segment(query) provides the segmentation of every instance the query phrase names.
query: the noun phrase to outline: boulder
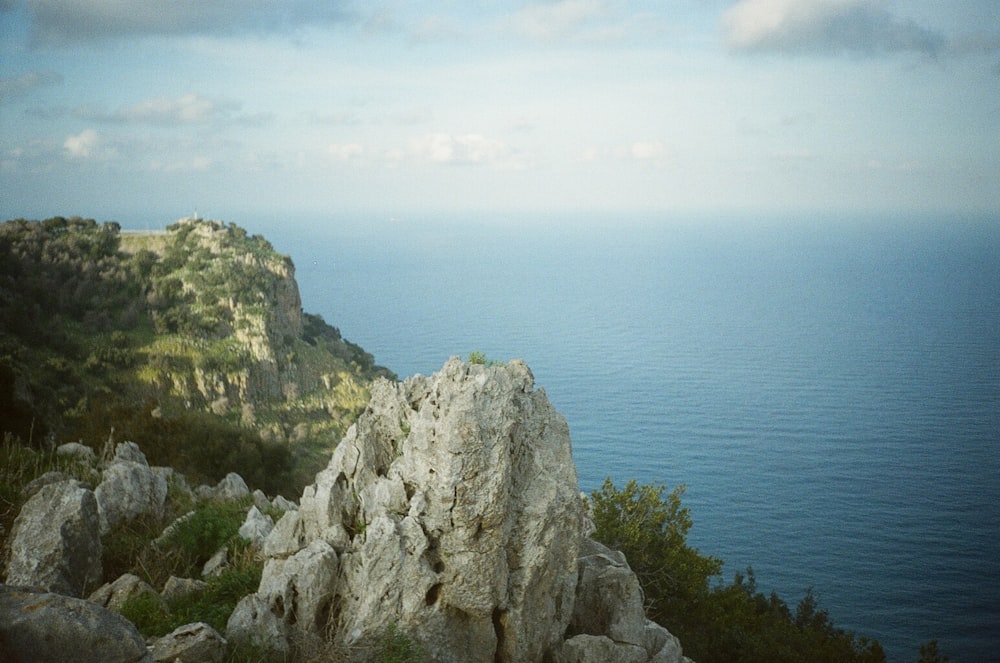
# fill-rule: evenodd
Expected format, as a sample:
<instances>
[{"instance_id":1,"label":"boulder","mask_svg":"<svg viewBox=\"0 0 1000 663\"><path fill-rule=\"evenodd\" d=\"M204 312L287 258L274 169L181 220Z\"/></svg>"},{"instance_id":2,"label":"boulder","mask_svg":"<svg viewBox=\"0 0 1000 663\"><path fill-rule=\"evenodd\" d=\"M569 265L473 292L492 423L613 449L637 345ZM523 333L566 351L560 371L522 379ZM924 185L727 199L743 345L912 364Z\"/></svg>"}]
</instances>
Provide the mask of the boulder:
<instances>
[{"instance_id":1,"label":"boulder","mask_svg":"<svg viewBox=\"0 0 1000 663\"><path fill-rule=\"evenodd\" d=\"M238 531L239 535L244 539L250 541L251 545L254 549L259 550L263 548L264 542L274 527L274 520L269 516L263 514L255 504L248 511L246 519Z\"/></svg>"},{"instance_id":2,"label":"boulder","mask_svg":"<svg viewBox=\"0 0 1000 663\"><path fill-rule=\"evenodd\" d=\"M37 587L45 590L81 598L99 585L102 575L102 551L99 529L98 504L94 493L83 484L74 480L64 480L41 487L24 505L14 522L10 536L10 558L6 574L7 584Z\"/></svg>"},{"instance_id":3,"label":"boulder","mask_svg":"<svg viewBox=\"0 0 1000 663\"><path fill-rule=\"evenodd\" d=\"M160 596L167 602L172 602L185 597L204 591L208 586L207 582L200 580L171 576L166 582Z\"/></svg>"},{"instance_id":4,"label":"boulder","mask_svg":"<svg viewBox=\"0 0 1000 663\"><path fill-rule=\"evenodd\" d=\"M118 525L129 522L141 516L162 517L167 493L167 483L163 473L155 472L148 465L145 457L135 442L123 442L117 446L115 456L103 471L102 480L95 490L100 514L101 533L105 534Z\"/></svg>"},{"instance_id":5,"label":"boulder","mask_svg":"<svg viewBox=\"0 0 1000 663\"><path fill-rule=\"evenodd\" d=\"M230 566L229 559L229 552L227 547L223 547L216 552L204 565L201 572L202 578L208 578L221 575L225 569Z\"/></svg>"},{"instance_id":6,"label":"boulder","mask_svg":"<svg viewBox=\"0 0 1000 663\"><path fill-rule=\"evenodd\" d=\"M96 464L96 453L89 447L77 442L71 442L60 445L56 449L56 455L62 458L66 458L90 465Z\"/></svg>"},{"instance_id":7,"label":"boulder","mask_svg":"<svg viewBox=\"0 0 1000 663\"><path fill-rule=\"evenodd\" d=\"M285 511L296 510L299 506L294 502L289 500L278 494L271 502L272 509L273 508L280 511Z\"/></svg>"},{"instance_id":8,"label":"boulder","mask_svg":"<svg viewBox=\"0 0 1000 663\"><path fill-rule=\"evenodd\" d=\"M579 564L579 573L573 617L568 632L574 634L606 635L615 642L643 646L645 642L645 629L646 621L643 603L643 595L638 579L629 567L623 553L609 549L596 541L587 539L582 543Z\"/></svg>"},{"instance_id":9,"label":"boulder","mask_svg":"<svg viewBox=\"0 0 1000 663\"><path fill-rule=\"evenodd\" d=\"M251 495L250 491L244 479L237 473L231 472L224 477L212 490L212 497L220 500L235 501Z\"/></svg>"},{"instance_id":10,"label":"boulder","mask_svg":"<svg viewBox=\"0 0 1000 663\"><path fill-rule=\"evenodd\" d=\"M119 615L95 603L54 593L29 591L23 588L0 585L0 660L10 663L127 663L150 663L152 659L140 634L132 624Z\"/></svg>"},{"instance_id":11,"label":"boulder","mask_svg":"<svg viewBox=\"0 0 1000 663\"><path fill-rule=\"evenodd\" d=\"M556 652L554 658L555 663L646 663L650 660L648 654L643 648L636 645L619 643L606 636L582 634L566 640Z\"/></svg>"},{"instance_id":12,"label":"boulder","mask_svg":"<svg viewBox=\"0 0 1000 663\"><path fill-rule=\"evenodd\" d=\"M121 576L111 583L107 583L90 595L89 600L120 614L123 607L127 601L145 594L154 597L155 601L162 604L166 612L166 604L155 589L135 575L126 573Z\"/></svg>"},{"instance_id":13,"label":"boulder","mask_svg":"<svg viewBox=\"0 0 1000 663\"><path fill-rule=\"evenodd\" d=\"M151 648L152 659L157 662L172 663L179 661L186 663L222 663L227 657L227 641L214 629L203 621L179 627L170 633L158 639Z\"/></svg>"},{"instance_id":14,"label":"boulder","mask_svg":"<svg viewBox=\"0 0 1000 663\"><path fill-rule=\"evenodd\" d=\"M22 495L26 500L31 498L43 487L49 485L66 481L73 480L73 477L60 471L48 471L36 477L27 483L22 489Z\"/></svg>"},{"instance_id":15,"label":"boulder","mask_svg":"<svg viewBox=\"0 0 1000 663\"><path fill-rule=\"evenodd\" d=\"M431 661L536 662L559 649L572 615L578 576L577 555L586 528L585 505L579 493L567 422L553 407L542 390L536 390L530 370L519 360L503 366L472 365L453 358L435 376L410 378L402 384L381 380L373 384L367 409L337 447L328 466L303 493L298 512L287 512L264 543L269 565L257 594L243 600L226 631L230 641L252 631L275 651L287 650L289 639L306 635L332 638L334 646L351 649L376 640L392 625L421 644ZM299 559L302 550L311 559L324 558L323 584L311 583L309 589L317 599L304 606ZM339 571L331 574L335 557Z\"/></svg>"}]
</instances>

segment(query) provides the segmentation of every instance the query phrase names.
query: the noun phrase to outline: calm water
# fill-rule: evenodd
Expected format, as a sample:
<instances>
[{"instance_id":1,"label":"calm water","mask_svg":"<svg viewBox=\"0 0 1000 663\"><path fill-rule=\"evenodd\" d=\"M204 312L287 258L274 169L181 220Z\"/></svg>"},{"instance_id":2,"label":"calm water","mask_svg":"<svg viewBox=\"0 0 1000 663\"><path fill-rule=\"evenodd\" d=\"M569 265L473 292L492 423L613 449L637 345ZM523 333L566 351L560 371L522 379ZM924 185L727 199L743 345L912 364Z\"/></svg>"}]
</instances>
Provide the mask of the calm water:
<instances>
[{"instance_id":1,"label":"calm water","mask_svg":"<svg viewBox=\"0 0 1000 663\"><path fill-rule=\"evenodd\" d=\"M609 474L620 485L628 479L687 486L686 500L695 522L689 541L726 561L726 577L753 564L761 590L775 590L793 606L811 586L837 625L880 640L893 661L916 661L918 644L936 637L954 662L1000 660L1000 351L1000 222L940 221L805 222L746 224L599 223L564 231L486 223L348 223L332 220L306 226L254 226L295 261L305 309L320 314L401 376L437 371L449 356L479 350L496 359L524 358L571 428L582 489L591 491Z\"/></svg>"}]
</instances>

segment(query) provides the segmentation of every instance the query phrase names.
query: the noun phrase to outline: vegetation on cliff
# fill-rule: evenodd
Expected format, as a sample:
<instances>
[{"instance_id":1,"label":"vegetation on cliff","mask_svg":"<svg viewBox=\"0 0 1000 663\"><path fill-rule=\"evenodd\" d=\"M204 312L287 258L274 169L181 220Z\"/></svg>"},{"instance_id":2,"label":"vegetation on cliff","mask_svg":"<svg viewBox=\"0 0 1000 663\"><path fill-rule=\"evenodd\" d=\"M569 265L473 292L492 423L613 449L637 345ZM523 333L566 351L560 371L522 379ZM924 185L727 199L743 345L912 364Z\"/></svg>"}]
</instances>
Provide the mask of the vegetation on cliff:
<instances>
[{"instance_id":1,"label":"vegetation on cliff","mask_svg":"<svg viewBox=\"0 0 1000 663\"><path fill-rule=\"evenodd\" d=\"M16 220L0 224L0 416L5 430L38 447L47 439L78 440L99 450L108 438L137 440L152 463L172 466L198 480L215 481L228 471L238 471L250 484L271 492L295 494L309 479L367 401L367 386L377 374L392 375L374 364L373 358L317 316L302 313L292 262L259 236L251 236L236 225L192 219L181 220L160 233L124 233L116 222L99 224L91 219L55 217L41 222Z\"/></svg>"}]
</instances>

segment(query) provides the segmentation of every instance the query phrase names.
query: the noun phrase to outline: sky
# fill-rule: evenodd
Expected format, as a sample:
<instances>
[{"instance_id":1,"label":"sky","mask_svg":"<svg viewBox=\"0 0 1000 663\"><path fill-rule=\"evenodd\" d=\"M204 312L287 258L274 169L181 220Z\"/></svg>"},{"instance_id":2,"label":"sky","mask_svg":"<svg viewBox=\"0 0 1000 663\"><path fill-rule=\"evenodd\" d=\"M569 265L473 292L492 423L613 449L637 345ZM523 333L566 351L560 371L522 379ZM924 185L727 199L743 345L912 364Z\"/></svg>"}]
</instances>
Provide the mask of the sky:
<instances>
[{"instance_id":1,"label":"sky","mask_svg":"<svg viewBox=\"0 0 1000 663\"><path fill-rule=\"evenodd\" d=\"M356 214L404 218L448 213L559 214L941 214L1000 215L1000 3L996 0L558 0L554 2L227 0L0 0L0 217L5 218L79 214L100 219L177 218L194 213L238 222L242 216Z\"/></svg>"}]
</instances>

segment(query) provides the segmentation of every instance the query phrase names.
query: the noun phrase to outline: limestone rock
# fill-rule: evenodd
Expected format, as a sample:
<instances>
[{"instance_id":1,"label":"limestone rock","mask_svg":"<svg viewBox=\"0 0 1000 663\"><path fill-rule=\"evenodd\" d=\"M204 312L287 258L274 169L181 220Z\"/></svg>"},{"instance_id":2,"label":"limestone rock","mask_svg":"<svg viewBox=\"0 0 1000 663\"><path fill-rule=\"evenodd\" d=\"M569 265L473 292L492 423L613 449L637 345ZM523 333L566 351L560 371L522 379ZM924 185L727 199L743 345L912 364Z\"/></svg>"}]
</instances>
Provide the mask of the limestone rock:
<instances>
[{"instance_id":1,"label":"limestone rock","mask_svg":"<svg viewBox=\"0 0 1000 663\"><path fill-rule=\"evenodd\" d=\"M646 663L649 659L647 652L637 645L617 643L609 637L602 635L581 634L573 637L564 642L553 658L556 663Z\"/></svg>"},{"instance_id":2,"label":"limestone rock","mask_svg":"<svg viewBox=\"0 0 1000 663\"><path fill-rule=\"evenodd\" d=\"M230 617L226 630L229 641L249 644L283 654L289 650L289 641L304 638L316 640L324 636L330 618L339 566L336 553L325 541L317 540L287 559L270 559L265 563L258 592L241 600Z\"/></svg>"},{"instance_id":3,"label":"limestone rock","mask_svg":"<svg viewBox=\"0 0 1000 663\"><path fill-rule=\"evenodd\" d=\"M33 479L24 486L22 490L23 497L27 500L34 496L42 487L61 482L73 480L73 477L60 471L48 471Z\"/></svg>"},{"instance_id":4,"label":"limestone rock","mask_svg":"<svg viewBox=\"0 0 1000 663\"><path fill-rule=\"evenodd\" d=\"M69 458L87 464L91 465L96 463L96 453L89 447L77 442L71 442L60 445L56 449L56 453L58 457Z\"/></svg>"},{"instance_id":5,"label":"limestone rock","mask_svg":"<svg viewBox=\"0 0 1000 663\"><path fill-rule=\"evenodd\" d=\"M205 581L187 578L179 578L175 576L171 576L166 582L161 593L162 598L166 601L169 602L204 591L208 586Z\"/></svg>"},{"instance_id":6,"label":"limestone rock","mask_svg":"<svg viewBox=\"0 0 1000 663\"><path fill-rule=\"evenodd\" d=\"M158 639L151 648L152 659L157 662L170 663L177 661L185 663L221 663L225 660L227 652L227 642L217 631L207 624L202 622L197 622L179 627L170 633Z\"/></svg>"},{"instance_id":7,"label":"limestone rock","mask_svg":"<svg viewBox=\"0 0 1000 663\"><path fill-rule=\"evenodd\" d=\"M89 601L55 594L29 591L22 588L0 585L0 659L8 663L92 663L97 660L106 663L150 663L152 659L140 634L132 624L119 615Z\"/></svg>"},{"instance_id":8,"label":"limestone rock","mask_svg":"<svg viewBox=\"0 0 1000 663\"><path fill-rule=\"evenodd\" d=\"M117 446L115 457L103 471L102 480L95 490L100 513L101 533L105 534L119 524L129 522L139 517L148 515L156 517L162 516L167 492L167 483L162 473L154 472L149 466L139 447L133 442L123 442Z\"/></svg>"},{"instance_id":9,"label":"limestone rock","mask_svg":"<svg viewBox=\"0 0 1000 663\"><path fill-rule=\"evenodd\" d=\"M392 624L423 645L431 661L536 662L559 647L571 618L576 589L578 548L585 529L585 506L579 494L567 423L535 385L528 367L518 360L504 366L469 365L453 358L435 376L409 378L405 383L375 382L368 408L338 445L328 466L303 493L298 511L285 513L264 544L272 571L266 571L259 591L236 608L242 628L277 640L290 629L320 637L332 626L334 645L350 648L376 640ZM329 606L306 613L300 597L290 603L291 564L301 548L316 556L322 543L339 559L339 572L312 592L330 596ZM279 596L285 616L275 624ZM226 635L231 639L238 630L232 619Z\"/></svg>"},{"instance_id":10,"label":"limestone rock","mask_svg":"<svg viewBox=\"0 0 1000 663\"><path fill-rule=\"evenodd\" d=\"M162 603L165 610L167 606L154 589L135 575L126 573L121 576L111 583L107 583L90 595L89 600L120 614L125 603L129 600L145 594L153 596L157 602Z\"/></svg>"},{"instance_id":11,"label":"limestone rock","mask_svg":"<svg viewBox=\"0 0 1000 663\"><path fill-rule=\"evenodd\" d=\"M579 579L573 617L568 631L573 634L606 635L615 642L643 646L645 639L645 617L642 592L638 579L628 566L623 554L609 549L598 542L587 539L582 545L579 566Z\"/></svg>"},{"instance_id":12,"label":"limestone rock","mask_svg":"<svg viewBox=\"0 0 1000 663\"><path fill-rule=\"evenodd\" d=\"M93 492L77 481L66 480L43 486L26 502L14 522L10 536L11 550L6 578L8 584L37 587L69 596L82 597L100 584L102 550L99 531L98 503Z\"/></svg>"},{"instance_id":13,"label":"limestone rock","mask_svg":"<svg viewBox=\"0 0 1000 663\"><path fill-rule=\"evenodd\" d=\"M298 506L295 502L289 500L278 494L271 502L272 508L282 511L286 511L297 510Z\"/></svg>"},{"instance_id":14,"label":"limestone rock","mask_svg":"<svg viewBox=\"0 0 1000 663\"><path fill-rule=\"evenodd\" d=\"M265 494L260 489L256 489L251 493L254 505L261 511L265 511L269 508L270 502Z\"/></svg>"},{"instance_id":15,"label":"limestone rock","mask_svg":"<svg viewBox=\"0 0 1000 663\"><path fill-rule=\"evenodd\" d=\"M252 547L258 550L262 549L265 540L274 527L273 519L269 516L263 514L255 504L248 511L246 519L238 531L240 537L251 542Z\"/></svg>"},{"instance_id":16,"label":"limestone rock","mask_svg":"<svg viewBox=\"0 0 1000 663\"><path fill-rule=\"evenodd\" d=\"M251 494L249 489L244 479L237 473L231 472L222 479L212 491L212 495L215 499L235 501L246 497Z\"/></svg>"},{"instance_id":17,"label":"limestone rock","mask_svg":"<svg viewBox=\"0 0 1000 663\"><path fill-rule=\"evenodd\" d=\"M201 575L206 578L220 575L229 565L229 553L228 548L224 547L219 550L204 564Z\"/></svg>"}]
</instances>

